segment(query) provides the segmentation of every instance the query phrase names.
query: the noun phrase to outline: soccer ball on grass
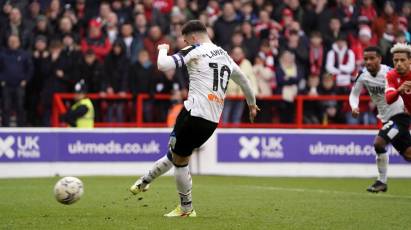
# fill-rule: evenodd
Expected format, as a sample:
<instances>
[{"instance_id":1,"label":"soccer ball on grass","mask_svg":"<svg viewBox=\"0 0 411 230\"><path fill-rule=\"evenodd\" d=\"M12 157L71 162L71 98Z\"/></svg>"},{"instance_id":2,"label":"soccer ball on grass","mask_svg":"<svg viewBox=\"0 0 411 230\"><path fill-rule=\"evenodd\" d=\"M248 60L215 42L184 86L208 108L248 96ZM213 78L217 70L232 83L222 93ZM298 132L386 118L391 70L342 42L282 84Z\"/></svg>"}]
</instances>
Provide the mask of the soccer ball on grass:
<instances>
[{"instance_id":1,"label":"soccer ball on grass","mask_svg":"<svg viewBox=\"0 0 411 230\"><path fill-rule=\"evenodd\" d=\"M57 201L63 204L69 205L74 203L80 199L84 192L84 189L83 184L81 180L75 177L64 177L57 182L54 188L54 194Z\"/></svg>"}]
</instances>

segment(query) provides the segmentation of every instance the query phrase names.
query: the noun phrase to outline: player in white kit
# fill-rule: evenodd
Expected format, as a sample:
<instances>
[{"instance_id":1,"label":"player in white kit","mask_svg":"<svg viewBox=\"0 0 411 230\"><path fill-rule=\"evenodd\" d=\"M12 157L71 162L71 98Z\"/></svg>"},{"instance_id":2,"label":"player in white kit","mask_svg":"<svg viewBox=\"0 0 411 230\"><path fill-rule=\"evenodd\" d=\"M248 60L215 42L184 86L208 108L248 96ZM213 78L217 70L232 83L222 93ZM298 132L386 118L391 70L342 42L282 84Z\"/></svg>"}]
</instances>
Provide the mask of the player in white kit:
<instances>
[{"instance_id":1,"label":"player in white kit","mask_svg":"<svg viewBox=\"0 0 411 230\"><path fill-rule=\"evenodd\" d=\"M392 104L388 105L385 99L386 74L392 68L381 64L381 51L376 47L369 47L364 50L364 57L365 67L359 74L351 91L349 99L353 117L358 117L359 113L359 99L361 91L364 87L367 89L372 101L377 107L378 113L377 117L382 121L384 125L380 130L374 141L374 147L376 154L376 162L379 174L377 180L372 185L367 188L367 191L372 192L387 192L387 170L389 158L386 152L386 146L390 143L399 151L402 142L393 137L395 130L389 126L393 123L391 119L404 115L404 104L401 98Z\"/></svg>"},{"instance_id":2,"label":"player in white kit","mask_svg":"<svg viewBox=\"0 0 411 230\"><path fill-rule=\"evenodd\" d=\"M153 180L171 169L174 164L176 182L180 200L180 206L164 216L171 217L195 217L196 213L193 208L191 195L192 183L188 165L192 151L205 143L213 133L217 126L223 109L226 89L230 78L242 87L250 112L250 119L252 123L258 110L254 93L251 88L248 79L241 71L239 67L222 48L212 43L207 33L206 27L199 20L193 20L186 23L182 29L182 34L188 46L171 56L167 56L169 47L166 43L158 46L159 53L157 63L159 70L165 71L186 66L189 76L189 93L182 110L178 116L173 130L170 136L169 151L166 156L157 161L149 172L140 178L131 186L130 191L134 194L146 191Z\"/></svg>"}]
</instances>

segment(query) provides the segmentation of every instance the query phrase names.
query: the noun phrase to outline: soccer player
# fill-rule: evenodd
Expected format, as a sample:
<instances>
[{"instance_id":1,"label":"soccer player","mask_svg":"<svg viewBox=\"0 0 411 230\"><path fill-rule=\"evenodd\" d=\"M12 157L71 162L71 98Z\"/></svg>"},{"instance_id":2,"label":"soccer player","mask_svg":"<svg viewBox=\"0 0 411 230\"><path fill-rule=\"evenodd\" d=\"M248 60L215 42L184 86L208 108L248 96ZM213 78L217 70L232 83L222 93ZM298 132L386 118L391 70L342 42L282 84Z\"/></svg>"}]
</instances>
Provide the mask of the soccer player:
<instances>
[{"instance_id":1,"label":"soccer player","mask_svg":"<svg viewBox=\"0 0 411 230\"><path fill-rule=\"evenodd\" d=\"M380 49L377 47L369 47L364 50L364 57L365 67L359 74L350 93L349 101L352 111L352 115L355 119L360 115L359 106L359 97L364 86L367 89L372 101L377 107L378 113L377 117L385 124L388 124L390 118L404 113L404 107L403 102L400 98L391 104L389 106L385 100L385 88L386 82L385 77L391 68L381 64L382 57ZM374 141L374 147L376 154L376 161L378 172L378 178L372 185L367 188L367 191L374 192L387 191L387 170L389 159L385 146L392 141L385 125L379 132ZM393 145L399 151L401 146L397 146L397 142L393 141Z\"/></svg>"},{"instance_id":2,"label":"soccer player","mask_svg":"<svg viewBox=\"0 0 411 230\"><path fill-rule=\"evenodd\" d=\"M193 20L186 23L182 28L182 35L188 46L171 56L167 56L169 47L166 43L158 46L159 53L157 63L159 70L165 71L186 66L189 76L189 88L188 99L184 102L184 106L177 118L174 128L170 136L169 149L167 155L157 161L149 172L140 178L129 189L134 194L146 191L153 180L168 171L174 166L174 171L178 193L180 198L180 206L164 216L171 217L196 217L192 204L192 181L188 165L192 151L205 143L213 133L217 126L223 109L225 93L230 78L242 88L249 108L249 115L252 123L259 109L256 104L255 95L246 76L241 71L239 67L223 49L212 43L207 33L206 27L199 20Z\"/></svg>"},{"instance_id":3,"label":"soccer player","mask_svg":"<svg viewBox=\"0 0 411 230\"><path fill-rule=\"evenodd\" d=\"M393 56L394 69L388 72L386 76L386 80L387 84L385 92L385 97L388 104L392 104L400 97L403 99L406 113L399 114L391 118L389 122L385 125L383 129L387 130L387 135L392 141L392 143L406 161L411 161L411 136L409 131L410 119L409 111L411 113L411 46L404 43L397 43L390 49Z\"/></svg>"}]
</instances>

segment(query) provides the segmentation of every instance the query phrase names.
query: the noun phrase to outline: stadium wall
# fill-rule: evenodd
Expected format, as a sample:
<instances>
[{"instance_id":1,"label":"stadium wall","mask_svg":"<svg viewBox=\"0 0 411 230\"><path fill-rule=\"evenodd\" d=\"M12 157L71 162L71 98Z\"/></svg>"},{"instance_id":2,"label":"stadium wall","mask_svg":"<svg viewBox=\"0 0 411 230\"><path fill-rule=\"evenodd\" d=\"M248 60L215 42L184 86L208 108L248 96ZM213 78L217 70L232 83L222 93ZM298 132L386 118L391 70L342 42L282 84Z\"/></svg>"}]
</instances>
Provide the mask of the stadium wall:
<instances>
[{"instance_id":1,"label":"stadium wall","mask_svg":"<svg viewBox=\"0 0 411 230\"><path fill-rule=\"evenodd\" d=\"M248 129L218 129L205 145L198 149L193 156L191 168L193 174L261 176L341 177L372 177L376 176L375 157L372 144L376 131L368 130L324 130ZM64 128L27 128L5 129L0 129L0 177L4 178L15 177L39 177L59 175L139 175L144 173L154 161L166 153L170 129L103 129L83 130ZM405 162L397 152L390 147L388 151L390 155L389 177L411 177L410 165Z\"/></svg>"}]
</instances>

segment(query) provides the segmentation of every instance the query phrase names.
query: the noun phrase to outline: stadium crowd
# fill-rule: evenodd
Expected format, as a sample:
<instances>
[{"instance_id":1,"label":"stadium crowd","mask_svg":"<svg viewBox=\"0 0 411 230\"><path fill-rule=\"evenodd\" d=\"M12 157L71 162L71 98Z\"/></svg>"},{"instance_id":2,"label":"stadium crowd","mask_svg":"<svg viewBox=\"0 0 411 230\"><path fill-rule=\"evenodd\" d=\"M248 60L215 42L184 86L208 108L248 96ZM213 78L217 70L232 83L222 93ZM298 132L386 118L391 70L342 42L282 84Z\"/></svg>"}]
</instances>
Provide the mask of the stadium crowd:
<instances>
[{"instance_id":1,"label":"stadium crowd","mask_svg":"<svg viewBox=\"0 0 411 230\"><path fill-rule=\"evenodd\" d=\"M256 122L274 122L289 123L294 121L295 97L299 95L348 95L357 74L363 67L362 50L370 45L381 47L384 64L393 65L389 50L395 42L411 42L411 1L361 0L239 0L227 1L205 0L115 0L110 1L84 0L0 0L1 7L0 20L0 47L1 116L2 126L50 126L53 93L73 92L73 85L83 78L90 93L98 93L103 96L112 94L125 95L130 92L134 97L142 93L153 95L159 93L173 94L171 101L146 100L143 107L144 121L165 121L170 105L178 104L187 95L188 77L184 69L162 73L156 69L157 45L163 43L171 44L173 53L186 46L179 30L183 23L191 19L199 19L206 25L214 42L228 51L234 60L249 77L258 96L282 95L282 101L257 101L262 110ZM351 119L348 104L335 101L312 101L305 104L304 123L357 123L371 124L376 122L373 105L366 103L362 105L364 113L359 121ZM97 121L131 121L135 102L99 100L95 102ZM227 99L222 121L237 123L243 121L244 102ZM234 83L230 83L226 95L239 96L241 91Z\"/></svg>"}]
</instances>

